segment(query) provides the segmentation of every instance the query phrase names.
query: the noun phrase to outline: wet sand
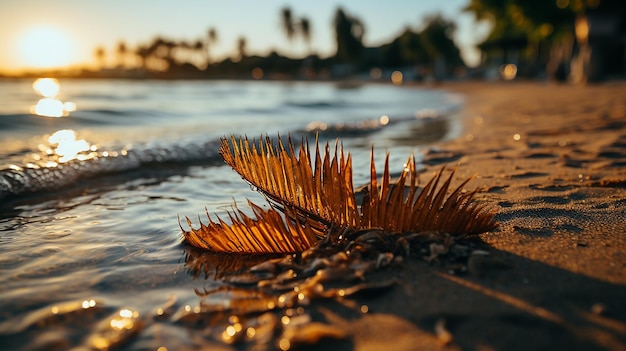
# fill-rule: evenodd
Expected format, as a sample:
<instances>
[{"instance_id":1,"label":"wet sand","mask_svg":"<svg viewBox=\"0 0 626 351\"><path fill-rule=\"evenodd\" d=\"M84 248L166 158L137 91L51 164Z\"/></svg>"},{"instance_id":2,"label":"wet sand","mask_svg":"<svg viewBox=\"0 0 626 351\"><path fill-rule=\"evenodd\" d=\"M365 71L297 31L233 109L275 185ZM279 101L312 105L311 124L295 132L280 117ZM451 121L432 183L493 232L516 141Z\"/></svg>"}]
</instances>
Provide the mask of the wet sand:
<instances>
[{"instance_id":1,"label":"wet sand","mask_svg":"<svg viewBox=\"0 0 626 351\"><path fill-rule=\"evenodd\" d=\"M393 267L377 273L385 276L396 275L401 283L383 296L364 298L357 302L369 306L369 312L360 318L350 319L329 307L327 318L347 327L353 335L351 348L359 350L473 349L478 350L561 350L626 349L626 82L612 82L586 87L517 82L513 83L462 83L445 85L441 88L466 95L465 128L461 136L426 154L427 169L422 176L427 179L444 164L459 166L456 177L459 182L474 174L478 175L467 187L480 187L479 197L493 205L500 228L476 238L484 252L470 256L467 272L455 272L449 263L428 263L410 259L401 268Z\"/></svg>"}]
</instances>

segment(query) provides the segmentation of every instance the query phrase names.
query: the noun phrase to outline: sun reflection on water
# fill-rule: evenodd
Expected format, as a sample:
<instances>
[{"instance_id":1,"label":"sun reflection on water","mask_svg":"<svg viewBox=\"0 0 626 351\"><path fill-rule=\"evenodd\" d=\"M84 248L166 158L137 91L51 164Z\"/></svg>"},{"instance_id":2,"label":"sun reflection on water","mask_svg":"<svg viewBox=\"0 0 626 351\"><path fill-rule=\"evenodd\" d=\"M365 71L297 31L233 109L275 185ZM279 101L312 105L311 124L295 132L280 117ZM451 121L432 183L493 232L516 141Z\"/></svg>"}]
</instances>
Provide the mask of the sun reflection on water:
<instances>
[{"instance_id":1,"label":"sun reflection on water","mask_svg":"<svg viewBox=\"0 0 626 351\"><path fill-rule=\"evenodd\" d=\"M33 82L33 89L39 94L44 97L38 101L36 105L32 106L30 110L32 114L47 117L62 117L69 116L70 113L76 111L76 105L72 102L62 102L57 96L60 90L60 84L58 80L54 78L39 78Z\"/></svg>"},{"instance_id":2,"label":"sun reflection on water","mask_svg":"<svg viewBox=\"0 0 626 351\"><path fill-rule=\"evenodd\" d=\"M62 163L75 159L84 160L91 156L82 153L86 151L96 151L95 145L90 145L85 139L77 139L76 132L68 129L64 129L56 132L49 137L48 140L53 149L47 149L45 153L53 154L59 157L58 161Z\"/></svg>"},{"instance_id":3,"label":"sun reflection on water","mask_svg":"<svg viewBox=\"0 0 626 351\"><path fill-rule=\"evenodd\" d=\"M43 96L48 98L55 97L59 92L60 88L60 84L57 79L53 78L40 78L35 80L33 84L33 89L38 93Z\"/></svg>"}]
</instances>

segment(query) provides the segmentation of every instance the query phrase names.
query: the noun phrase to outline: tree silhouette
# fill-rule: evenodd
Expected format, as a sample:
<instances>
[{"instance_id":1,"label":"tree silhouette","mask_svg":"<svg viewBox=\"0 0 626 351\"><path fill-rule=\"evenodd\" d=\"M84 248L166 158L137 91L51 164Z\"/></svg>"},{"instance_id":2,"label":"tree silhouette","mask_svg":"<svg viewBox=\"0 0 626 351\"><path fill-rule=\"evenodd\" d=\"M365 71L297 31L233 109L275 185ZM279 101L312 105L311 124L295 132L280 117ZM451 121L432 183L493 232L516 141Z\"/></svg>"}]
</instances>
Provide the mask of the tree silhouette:
<instances>
[{"instance_id":1,"label":"tree silhouette","mask_svg":"<svg viewBox=\"0 0 626 351\"><path fill-rule=\"evenodd\" d=\"M302 17L300 20L300 28L301 34L307 46L307 50L309 54L310 53L311 33L311 27L309 19L306 17Z\"/></svg>"},{"instance_id":2,"label":"tree silhouette","mask_svg":"<svg viewBox=\"0 0 626 351\"><path fill-rule=\"evenodd\" d=\"M218 36L217 32L215 28L211 27L207 32L206 42L205 46L206 54L206 63L208 66L211 62L211 56L210 58L211 50L211 46L213 46L218 40Z\"/></svg>"},{"instance_id":3,"label":"tree silhouette","mask_svg":"<svg viewBox=\"0 0 626 351\"><path fill-rule=\"evenodd\" d=\"M147 65L147 61L151 54L147 46L139 45L135 51L135 55L140 59L140 67L146 70L148 69Z\"/></svg>"},{"instance_id":4,"label":"tree silhouette","mask_svg":"<svg viewBox=\"0 0 626 351\"><path fill-rule=\"evenodd\" d=\"M292 42L295 36L295 26L291 9L288 7L284 7L281 11L281 21L282 27L287 37L288 41Z\"/></svg>"},{"instance_id":5,"label":"tree silhouette","mask_svg":"<svg viewBox=\"0 0 626 351\"><path fill-rule=\"evenodd\" d=\"M172 55L172 49L176 46L173 42L165 39L161 37L156 37L150 44L146 49L148 54L147 56L146 65L150 70L163 71L167 70L171 66L174 61Z\"/></svg>"},{"instance_id":6,"label":"tree silhouette","mask_svg":"<svg viewBox=\"0 0 626 351\"><path fill-rule=\"evenodd\" d=\"M361 21L357 18L347 15L342 8L338 8L335 14L334 22L337 50L335 57L339 62L346 63L353 63L358 61L361 57L363 49L363 45L362 41L365 29Z\"/></svg>"},{"instance_id":7,"label":"tree silhouette","mask_svg":"<svg viewBox=\"0 0 626 351\"><path fill-rule=\"evenodd\" d=\"M563 40L567 41L571 40L575 17L585 12L594 3L599 5L600 1L555 1L529 0L525 1L519 0L496 1L490 0L470 0L464 11L472 13L478 21L486 21L491 23L492 29L486 40L478 46L487 51L491 48L515 48L525 51L525 55L536 63L547 60L547 56L542 58L541 52L545 53L550 52L549 47L560 44Z\"/></svg>"},{"instance_id":8,"label":"tree silhouette","mask_svg":"<svg viewBox=\"0 0 626 351\"><path fill-rule=\"evenodd\" d=\"M192 45L192 51L194 54L194 56L199 57L201 62L200 61L200 66L205 66L207 65L209 60L208 53L206 46L206 42L202 40L196 40Z\"/></svg>"},{"instance_id":9,"label":"tree silhouette","mask_svg":"<svg viewBox=\"0 0 626 351\"><path fill-rule=\"evenodd\" d=\"M142 43L130 49L124 41L120 40L115 47L111 49L109 55L116 57L107 64L122 68L140 67L147 71L146 77L190 77L199 70L205 70L201 77L219 77L246 72L252 67L259 67L268 72L279 72L285 74L308 74L318 70L331 68L335 63L344 63L351 64L350 69L360 70L375 66L382 67L401 67L432 64L439 57L438 63L446 62L446 69L460 61L459 51L450 37L455 28L453 23L438 16L429 17L420 33L408 28L399 36L389 43L373 49L371 55L363 56L364 47L363 42L365 27L361 20L346 13L340 6L336 10L333 20L337 51L333 57L323 59L311 55L311 20L306 16L295 16L290 7L283 7L280 12L282 29L288 40L301 39L306 47L306 59L296 59L279 55L275 52L264 57L248 56L248 41L242 36L238 37L230 58L221 62L211 62L212 49L218 38L216 29L211 27L194 40L174 40L160 36L154 37L151 41ZM106 64L104 48L98 47L93 53L101 68L105 68Z\"/></svg>"},{"instance_id":10,"label":"tree silhouette","mask_svg":"<svg viewBox=\"0 0 626 351\"><path fill-rule=\"evenodd\" d=\"M307 56L310 52L311 32L311 22L307 17L303 17L299 20L295 20L292 10L288 7L281 8L281 26L289 42L292 43L296 36L301 35L307 47Z\"/></svg>"},{"instance_id":11,"label":"tree silhouette","mask_svg":"<svg viewBox=\"0 0 626 351\"><path fill-rule=\"evenodd\" d=\"M98 63L99 68L102 69L105 67L106 55L106 51L103 46L99 46L95 49L94 54L95 58Z\"/></svg>"},{"instance_id":12,"label":"tree silhouette","mask_svg":"<svg viewBox=\"0 0 626 351\"><path fill-rule=\"evenodd\" d=\"M433 63L437 60L444 59L448 65L458 66L464 64L459 50L452 38L456 27L455 23L444 18L439 14L425 17L426 26L419 34L423 47L426 51L430 63Z\"/></svg>"},{"instance_id":13,"label":"tree silhouette","mask_svg":"<svg viewBox=\"0 0 626 351\"><path fill-rule=\"evenodd\" d=\"M391 43L384 45L381 49L383 53L383 62L376 62L373 64L395 67L409 66L426 63L428 62L428 54L423 44L423 40L419 33L415 32L409 27L407 27L400 36L394 39Z\"/></svg>"},{"instance_id":14,"label":"tree silhouette","mask_svg":"<svg viewBox=\"0 0 626 351\"><path fill-rule=\"evenodd\" d=\"M117 55L117 59L118 65L117 63L118 68L125 68L126 64L126 59L128 51L126 44L124 41L119 41L117 45L116 51Z\"/></svg>"},{"instance_id":15,"label":"tree silhouette","mask_svg":"<svg viewBox=\"0 0 626 351\"><path fill-rule=\"evenodd\" d=\"M241 36L240 36L237 41L237 49L238 57L237 61L240 61L246 57L246 50L247 42L245 37Z\"/></svg>"}]
</instances>

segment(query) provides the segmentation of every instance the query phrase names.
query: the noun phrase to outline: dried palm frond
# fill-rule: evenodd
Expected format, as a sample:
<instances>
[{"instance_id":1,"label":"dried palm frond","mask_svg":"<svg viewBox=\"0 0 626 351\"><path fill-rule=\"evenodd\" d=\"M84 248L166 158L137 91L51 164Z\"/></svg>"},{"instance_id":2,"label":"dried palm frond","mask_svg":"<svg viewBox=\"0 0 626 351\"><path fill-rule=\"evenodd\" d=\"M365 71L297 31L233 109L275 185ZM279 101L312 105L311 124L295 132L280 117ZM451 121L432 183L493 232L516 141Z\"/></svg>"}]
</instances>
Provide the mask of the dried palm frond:
<instances>
[{"instance_id":1,"label":"dried palm frond","mask_svg":"<svg viewBox=\"0 0 626 351\"><path fill-rule=\"evenodd\" d=\"M378 227L391 232L417 232L434 231L459 236L467 234L476 234L495 229L495 224L492 214L485 210L485 205L477 204L473 198L477 191L463 192L463 188L472 178L466 179L447 196L455 172L454 168L440 186L445 167L440 170L420 191L416 183L417 177L414 157L407 159L405 168L398 179L392 185L389 168L389 157L387 153L382 179L382 183L379 188L373 156L371 162L371 177L368 192L362 202L360 228ZM377 189L374 194L372 189Z\"/></svg>"},{"instance_id":2,"label":"dried palm frond","mask_svg":"<svg viewBox=\"0 0 626 351\"><path fill-rule=\"evenodd\" d=\"M207 212L209 222L207 226L200 220L200 229L194 229L189 218L185 218L190 228L187 232L181 227L185 240L193 246L217 252L223 252L249 254L262 253L287 253L300 252L312 246L317 240L313 231L307 223L301 225L288 219L284 220L280 213L273 209L265 210L249 201L250 206L256 218L252 219L240 210L236 208L236 212L228 212L231 225L226 224L221 218L217 217L217 222L213 221Z\"/></svg>"},{"instance_id":3,"label":"dried palm frond","mask_svg":"<svg viewBox=\"0 0 626 351\"><path fill-rule=\"evenodd\" d=\"M256 143L245 138L236 139L233 135L229 141L223 138L219 151L226 163L259 191L267 196L273 206L285 214L285 219L274 209L265 210L249 202L256 219L252 219L239 210L235 213L228 213L232 224L228 225L218 218L218 224L209 218L209 224L194 230L189 219L190 232L183 230L184 239L194 246L218 252L247 253L282 253L302 251L315 244L318 236L328 234L328 230L352 229L356 230L377 227L389 232L419 232L428 231L446 233L455 236L480 233L493 229L496 225L491 212L487 211L485 205L477 204L474 200L475 191L463 192L463 188L471 178L464 181L447 196L454 174L454 169L446 180L442 180L444 168L420 190L417 183L418 178L413 157L408 159L404 172L393 185L390 175L388 154L385 163L382 180L379 187L372 149L371 176L368 192L358 207L353 188L351 155L344 156L343 149L336 144L333 153L327 143L322 158L318 142L312 156L307 142L302 141L297 154L290 139L285 147L279 137L276 146L269 137Z\"/></svg>"},{"instance_id":4,"label":"dried palm frond","mask_svg":"<svg viewBox=\"0 0 626 351\"><path fill-rule=\"evenodd\" d=\"M344 157L343 148L336 147L333 154L330 150L330 146L326 144L323 158L321 157L318 142L316 145L314 166L312 165L310 151L307 143L302 142L297 155L290 139L287 150L281 141L278 137L278 145L274 146L270 138L266 137L264 143L260 138L258 146L246 137L238 140L232 135L230 145L226 139L222 139L219 152L227 163L246 180L269 198L277 203L283 203L297 212L324 225L337 224L349 226L358 226L359 214L353 191L351 156Z\"/></svg>"}]
</instances>

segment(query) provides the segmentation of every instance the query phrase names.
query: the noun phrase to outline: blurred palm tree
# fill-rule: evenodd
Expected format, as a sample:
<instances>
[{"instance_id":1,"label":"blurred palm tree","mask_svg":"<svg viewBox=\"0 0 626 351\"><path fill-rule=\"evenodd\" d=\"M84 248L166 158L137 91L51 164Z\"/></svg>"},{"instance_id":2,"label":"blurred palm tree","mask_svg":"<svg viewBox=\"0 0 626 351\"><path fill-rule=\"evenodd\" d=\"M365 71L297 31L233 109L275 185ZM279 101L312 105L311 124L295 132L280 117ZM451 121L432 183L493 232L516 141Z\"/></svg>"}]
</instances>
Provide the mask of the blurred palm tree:
<instances>
[{"instance_id":1,"label":"blurred palm tree","mask_svg":"<svg viewBox=\"0 0 626 351\"><path fill-rule=\"evenodd\" d=\"M174 43L161 37L157 37L145 48L147 55L144 64L147 69L159 71L164 71L168 69L173 62L172 54L172 50L175 46Z\"/></svg>"},{"instance_id":2,"label":"blurred palm tree","mask_svg":"<svg viewBox=\"0 0 626 351\"><path fill-rule=\"evenodd\" d=\"M247 41L245 37L241 36L238 39L237 44L238 60L236 61L240 61L244 59L246 55L246 51Z\"/></svg>"},{"instance_id":3,"label":"blurred palm tree","mask_svg":"<svg viewBox=\"0 0 626 351\"><path fill-rule=\"evenodd\" d=\"M460 54L460 51L453 40L454 34L456 30L456 24L452 21L446 19L439 14L424 17L425 26L419 34L423 46L428 56L429 61L434 64L438 60L444 60L448 65L457 66L463 65L463 61Z\"/></svg>"},{"instance_id":4,"label":"blurred palm tree","mask_svg":"<svg viewBox=\"0 0 626 351\"><path fill-rule=\"evenodd\" d=\"M209 58L208 55L206 43L202 40L196 40L193 44L192 51L196 54L193 56L198 56L199 58L200 66L206 66L208 63Z\"/></svg>"},{"instance_id":5,"label":"blurred palm tree","mask_svg":"<svg viewBox=\"0 0 626 351\"><path fill-rule=\"evenodd\" d=\"M306 17L302 17L299 21L294 20L294 16L292 10L288 7L284 7L281 11L281 26L289 42L292 43L296 36L301 35L307 47L307 54L311 53L310 52L311 32L311 24L310 20Z\"/></svg>"},{"instance_id":6,"label":"blurred palm tree","mask_svg":"<svg viewBox=\"0 0 626 351\"><path fill-rule=\"evenodd\" d=\"M99 46L94 50L94 55L98 64L99 68L99 69L103 69L105 65L106 57L106 51L103 46Z\"/></svg>"},{"instance_id":7,"label":"blurred palm tree","mask_svg":"<svg viewBox=\"0 0 626 351\"><path fill-rule=\"evenodd\" d=\"M118 68L125 68L126 66L126 60L128 52L128 50L125 42L123 41L119 41L117 45L116 51L117 55Z\"/></svg>"},{"instance_id":8,"label":"blurred palm tree","mask_svg":"<svg viewBox=\"0 0 626 351\"><path fill-rule=\"evenodd\" d=\"M139 45L135 51L135 55L138 57L140 61L139 66L144 69L146 70L148 69L147 65L147 61L151 54L151 53L148 47L141 45Z\"/></svg>"},{"instance_id":9,"label":"blurred palm tree","mask_svg":"<svg viewBox=\"0 0 626 351\"><path fill-rule=\"evenodd\" d=\"M337 51L335 56L338 61L344 63L355 63L360 59L364 47L362 42L365 30L363 23L358 18L347 15L342 8L338 8L335 13L334 22L336 39Z\"/></svg>"},{"instance_id":10,"label":"blurred palm tree","mask_svg":"<svg viewBox=\"0 0 626 351\"><path fill-rule=\"evenodd\" d=\"M207 67L211 62L210 54L211 52L211 46L213 46L218 40L218 36L217 32L215 28L211 27L207 32L206 42L204 48L204 49L206 53L206 61Z\"/></svg>"},{"instance_id":11,"label":"blurred palm tree","mask_svg":"<svg viewBox=\"0 0 626 351\"><path fill-rule=\"evenodd\" d=\"M287 37L288 41L292 42L295 36L295 25L291 9L288 7L284 7L281 11L281 21L283 29Z\"/></svg>"},{"instance_id":12,"label":"blurred palm tree","mask_svg":"<svg viewBox=\"0 0 626 351\"><path fill-rule=\"evenodd\" d=\"M311 45L311 29L310 20L306 17L302 17L300 20L300 28L301 34L307 46L307 54L310 54L311 50L310 43Z\"/></svg>"}]
</instances>

